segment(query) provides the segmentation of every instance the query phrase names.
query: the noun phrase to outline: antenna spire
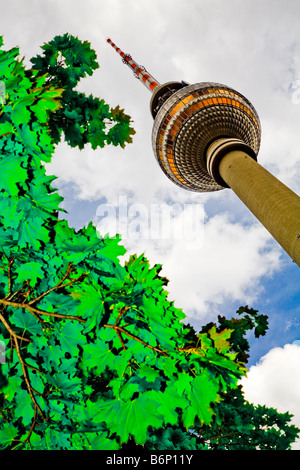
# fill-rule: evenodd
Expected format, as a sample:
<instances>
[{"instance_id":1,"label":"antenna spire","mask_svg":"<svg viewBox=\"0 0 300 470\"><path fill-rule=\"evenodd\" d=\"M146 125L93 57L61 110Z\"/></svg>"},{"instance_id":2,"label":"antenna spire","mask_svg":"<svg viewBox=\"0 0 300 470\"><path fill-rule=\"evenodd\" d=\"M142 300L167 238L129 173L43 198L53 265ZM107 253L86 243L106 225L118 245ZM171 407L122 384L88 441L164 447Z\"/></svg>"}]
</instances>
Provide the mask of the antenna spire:
<instances>
[{"instance_id":1,"label":"antenna spire","mask_svg":"<svg viewBox=\"0 0 300 470\"><path fill-rule=\"evenodd\" d=\"M145 67L137 64L132 58L129 54L125 54L121 49L114 44L110 38L108 38L107 41L116 51L122 58L123 63L127 64L134 74L136 78L137 78L145 85L148 90L152 92L157 87L161 84L150 74L146 71Z\"/></svg>"}]
</instances>

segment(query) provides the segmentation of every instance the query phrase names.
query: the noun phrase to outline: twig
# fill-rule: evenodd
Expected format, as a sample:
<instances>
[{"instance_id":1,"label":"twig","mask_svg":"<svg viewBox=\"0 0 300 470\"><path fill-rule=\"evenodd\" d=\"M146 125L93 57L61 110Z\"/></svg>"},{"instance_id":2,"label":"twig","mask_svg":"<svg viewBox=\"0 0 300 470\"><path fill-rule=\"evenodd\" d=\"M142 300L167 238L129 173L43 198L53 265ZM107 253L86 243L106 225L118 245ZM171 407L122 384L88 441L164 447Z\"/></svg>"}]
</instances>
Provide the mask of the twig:
<instances>
[{"instance_id":1,"label":"twig","mask_svg":"<svg viewBox=\"0 0 300 470\"><path fill-rule=\"evenodd\" d=\"M130 309L130 307L129 306L125 306L119 310L119 313L117 318L114 324L112 325L106 324L102 325L107 328L111 328L114 329L122 345L123 349L123 350L127 351L122 335L122 333L137 341L141 343L145 346L155 351L168 357L168 354L160 349L150 345L142 340L136 336L127 331L124 327L121 327L118 325L123 315L126 311ZM125 326L129 325L128 324L127 322Z\"/></svg>"},{"instance_id":2,"label":"twig","mask_svg":"<svg viewBox=\"0 0 300 470\"><path fill-rule=\"evenodd\" d=\"M43 374L43 372L42 372L38 369L35 367L31 365L26 362L27 369L28 367L41 374L42 376Z\"/></svg>"},{"instance_id":3,"label":"twig","mask_svg":"<svg viewBox=\"0 0 300 470\"><path fill-rule=\"evenodd\" d=\"M13 257L9 259L8 269L8 273L9 289L9 295L13 294L12 293L12 280L11 271L11 267L15 259L15 257Z\"/></svg>"},{"instance_id":4,"label":"twig","mask_svg":"<svg viewBox=\"0 0 300 470\"><path fill-rule=\"evenodd\" d=\"M22 368L23 374L28 392L35 406L38 410L43 420L45 420L45 417L35 398L33 394L33 390L30 383L28 375L26 366L21 354L18 341L16 338L14 338L15 342L15 348Z\"/></svg>"},{"instance_id":5,"label":"twig","mask_svg":"<svg viewBox=\"0 0 300 470\"><path fill-rule=\"evenodd\" d=\"M68 286L72 285L76 282L79 282L83 280L87 275L87 273L82 273L78 278L72 279L68 283L64 284L62 284L65 279L66 279L66 274L64 277L57 285L49 289L45 292L43 293L39 296L34 299L33 299L27 304L31 305L39 301L51 292L60 288L64 288Z\"/></svg>"},{"instance_id":6,"label":"twig","mask_svg":"<svg viewBox=\"0 0 300 470\"><path fill-rule=\"evenodd\" d=\"M27 281L24 281L22 287L17 290L16 292L10 294L6 294L8 295L4 297L4 300L11 300L21 292L22 292L27 283Z\"/></svg>"},{"instance_id":7,"label":"twig","mask_svg":"<svg viewBox=\"0 0 300 470\"><path fill-rule=\"evenodd\" d=\"M88 273L81 274L78 278L73 279L69 277L73 270L72 263L69 263L66 273L60 281L54 286L28 302L27 300L30 294L31 289L27 281L23 282L23 286L13 293L12 280L12 267L15 257L10 257L8 265L8 293L4 298L0 299L0 320L10 335L10 343L11 355L15 348L21 366L27 390L34 406L34 415L29 433L24 442L29 442L32 433L36 423L37 411L43 420L47 420L41 408L36 401L35 395L44 397L46 395L39 392L31 386L28 370L30 368L37 372L42 373L39 369L26 363L22 356L19 342L24 341L31 342L31 339L18 335L14 330L3 314L5 307L9 307L25 309L41 323L44 324L45 322L40 316L47 316L65 319L76 320L85 324L86 320L76 316L60 314L55 312L47 312L33 306L33 304L38 302L51 292L57 289L69 286L84 279ZM70 281L64 284L64 281L69 278ZM22 296L22 301L16 301ZM25 290L27 283L27 292ZM0 413L6 421L6 418ZM125 346L123 341L124 348Z\"/></svg>"},{"instance_id":8,"label":"twig","mask_svg":"<svg viewBox=\"0 0 300 470\"><path fill-rule=\"evenodd\" d=\"M23 341L26 341L31 342L31 340L21 336L17 335L8 323L2 314L0 312L0 319L10 334L11 336L11 338L15 338L19 339Z\"/></svg>"},{"instance_id":9,"label":"twig","mask_svg":"<svg viewBox=\"0 0 300 470\"><path fill-rule=\"evenodd\" d=\"M126 311L130 309L130 307L126 306L125 306L119 310L119 314L116 320L115 325L118 325L121 319L121 318Z\"/></svg>"},{"instance_id":10,"label":"twig","mask_svg":"<svg viewBox=\"0 0 300 470\"><path fill-rule=\"evenodd\" d=\"M2 138L6 136L7 135L12 134L12 132L9 132L5 133L1 135L0 134L0 138ZM1 112L0 114L1 116Z\"/></svg>"},{"instance_id":11,"label":"twig","mask_svg":"<svg viewBox=\"0 0 300 470\"><path fill-rule=\"evenodd\" d=\"M0 312L0 319L10 334L14 344L22 369L24 378L28 392L34 404L34 406L36 406L38 410L41 415L42 419L46 419L41 409L37 403L33 394L33 390L30 383L27 371L27 367L28 367L23 359L20 349L18 339L27 341L31 341L26 338L18 336L14 331L6 320Z\"/></svg>"},{"instance_id":12,"label":"twig","mask_svg":"<svg viewBox=\"0 0 300 470\"><path fill-rule=\"evenodd\" d=\"M38 316L31 308L31 310L27 309L42 325L46 322Z\"/></svg>"},{"instance_id":13,"label":"twig","mask_svg":"<svg viewBox=\"0 0 300 470\"><path fill-rule=\"evenodd\" d=\"M67 271L66 272L62 279L53 287L49 289L34 299L32 299L29 303L29 305L33 305L32 304L37 302L47 295L52 291L62 287L62 283L63 283L65 279L67 279L70 275L72 271L72 265L71 261L68 265Z\"/></svg>"},{"instance_id":14,"label":"twig","mask_svg":"<svg viewBox=\"0 0 300 470\"><path fill-rule=\"evenodd\" d=\"M113 325L104 324L103 326L107 328L111 328L115 330L117 334L120 333L122 333L137 341L141 343L145 346L167 357L169 357L169 355L164 351L163 351L160 349L150 345L142 340L136 336L132 334L123 328L115 324Z\"/></svg>"},{"instance_id":15,"label":"twig","mask_svg":"<svg viewBox=\"0 0 300 470\"><path fill-rule=\"evenodd\" d=\"M7 423L9 423L9 421L1 411L0 410L0 414Z\"/></svg>"},{"instance_id":16,"label":"twig","mask_svg":"<svg viewBox=\"0 0 300 470\"><path fill-rule=\"evenodd\" d=\"M37 314L33 316L40 315L42 315L60 318L63 319L70 319L77 320L77 321L85 323L87 321L77 316L65 315L60 314L53 312L47 312L31 306L29 303L24 303L12 302L4 299L0 299L0 304L2 304L6 306L10 306L16 308L22 308L27 310L32 314Z\"/></svg>"},{"instance_id":17,"label":"twig","mask_svg":"<svg viewBox=\"0 0 300 470\"><path fill-rule=\"evenodd\" d=\"M8 324L9 329L8 329L13 338L14 342L14 346L16 350L22 369L27 389L32 401L37 408L43 420L45 420L46 419L33 394L33 390L30 383L27 371L27 367L25 363L21 354L17 335L15 333ZM5 322L5 320L1 314L0 318L5 326L7 327L7 322Z\"/></svg>"},{"instance_id":18,"label":"twig","mask_svg":"<svg viewBox=\"0 0 300 470\"><path fill-rule=\"evenodd\" d=\"M123 349L124 350L126 351L127 349L123 340L121 333L117 330L116 331L117 335L122 345Z\"/></svg>"},{"instance_id":19,"label":"twig","mask_svg":"<svg viewBox=\"0 0 300 470\"><path fill-rule=\"evenodd\" d=\"M216 440L221 439L226 437L230 437L236 434L240 434L240 432L239 431L235 431L230 433L224 434L223 434L216 436L207 437L205 440L205 441Z\"/></svg>"}]
</instances>

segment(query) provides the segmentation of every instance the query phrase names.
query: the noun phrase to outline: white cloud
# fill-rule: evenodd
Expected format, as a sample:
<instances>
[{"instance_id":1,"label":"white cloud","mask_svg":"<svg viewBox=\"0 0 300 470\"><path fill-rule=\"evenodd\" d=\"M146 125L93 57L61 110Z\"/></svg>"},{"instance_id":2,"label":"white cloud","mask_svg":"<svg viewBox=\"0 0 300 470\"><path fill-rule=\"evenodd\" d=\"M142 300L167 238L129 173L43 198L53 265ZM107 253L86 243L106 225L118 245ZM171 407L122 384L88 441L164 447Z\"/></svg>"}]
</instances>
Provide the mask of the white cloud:
<instances>
[{"instance_id":1,"label":"white cloud","mask_svg":"<svg viewBox=\"0 0 300 470\"><path fill-rule=\"evenodd\" d=\"M193 248L187 246L183 240L173 244L172 248L163 258L164 271L170 280L169 288L170 298L176 299L176 304L184 309L188 316L196 319L200 319L209 314L211 320L226 300L235 301L245 304L254 302L261 292L259 281L262 276L270 274L279 264L277 251L273 248L268 251L268 243L269 237L265 230L258 225L246 228L239 224L232 224L226 214L213 216L203 227L203 244L199 247L195 241Z\"/></svg>"},{"instance_id":2,"label":"white cloud","mask_svg":"<svg viewBox=\"0 0 300 470\"><path fill-rule=\"evenodd\" d=\"M151 264L162 263L163 267L162 274L169 279L168 291L170 300L175 300L178 307L183 309L190 319L200 320L208 316L212 319L223 302L230 300L245 304L252 304L262 292L263 288L259 283L261 277L271 275L280 265L278 248L270 240L270 235L258 224L246 228L240 223L231 223L227 214L217 215L204 222L205 206L197 204L177 204L178 211L172 212L175 206L161 206L165 211L157 226L161 234L158 238L156 220L151 211L155 205L148 206L140 204L140 215L133 219L134 208L139 210L139 206L128 204L129 217L121 221L116 220L117 212L109 208L108 213L99 225L99 230L103 235L107 232L114 234L117 226L123 228L123 238L122 242L128 251L126 258L133 253L145 253ZM104 215L105 206L99 206L98 215ZM140 232L132 233L140 223ZM189 226L189 231L180 229ZM95 217L95 225L99 218ZM197 219L197 224L191 223Z\"/></svg>"},{"instance_id":3,"label":"white cloud","mask_svg":"<svg viewBox=\"0 0 300 470\"><path fill-rule=\"evenodd\" d=\"M260 404L275 408L281 413L289 412L290 414L294 415L292 423L300 428L300 401L299 397L300 385L300 346L296 344L288 344L281 348L278 347L271 350L264 356L260 360L255 366L250 367L247 378L243 378L241 381L245 395L246 400L256 405ZM293 445L293 449L300 449L300 439Z\"/></svg>"}]
</instances>

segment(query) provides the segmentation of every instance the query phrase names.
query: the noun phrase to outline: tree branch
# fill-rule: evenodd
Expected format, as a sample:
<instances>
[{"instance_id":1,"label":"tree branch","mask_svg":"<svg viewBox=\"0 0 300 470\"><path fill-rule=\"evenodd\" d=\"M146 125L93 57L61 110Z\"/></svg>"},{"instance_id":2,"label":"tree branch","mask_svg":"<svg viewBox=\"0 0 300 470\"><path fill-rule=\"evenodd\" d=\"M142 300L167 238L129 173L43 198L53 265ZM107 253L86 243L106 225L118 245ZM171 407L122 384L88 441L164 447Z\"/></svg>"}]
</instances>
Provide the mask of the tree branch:
<instances>
[{"instance_id":1,"label":"tree branch","mask_svg":"<svg viewBox=\"0 0 300 470\"><path fill-rule=\"evenodd\" d=\"M107 328L111 328L115 330L118 335L122 333L127 336L141 343L145 346L156 352L157 352L167 357L169 357L169 355L164 351L160 349L150 345L141 339L134 335L129 332L122 327L119 326L115 324L113 325L104 324L103 326Z\"/></svg>"},{"instance_id":2,"label":"tree branch","mask_svg":"<svg viewBox=\"0 0 300 470\"><path fill-rule=\"evenodd\" d=\"M53 287L49 289L34 299L32 299L29 303L29 305L33 305L32 304L37 302L50 293L50 292L62 287L62 283L63 283L65 279L67 279L70 275L72 271L72 265L71 261L68 265L67 271L66 272L62 279Z\"/></svg>"},{"instance_id":3,"label":"tree branch","mask_svg":"<svg viewBox=\"0 0 300 470\"><path fill-rule=\"evenodd\" d=\"M120 341L122 345L123 349L124 350L126 351L127 349L123 340L121 333L117 330L116 331L116 332Z\"/></svg>"},{"instance_id":4,"label":"tree branch","mask_svg":"<svg viewBox=\"0 0 300 470\"><path fill-rule=\"evenodd\" d=\"M11 337L14 337L23 341L32 342L31 340L24 337L22 337L16 334L4 317L0 312L0 319L5 327L6 327L7 331L9 332Z\"/></svg>"},{"instance_id":5,"label":"tree branch","mask_svg":"<svg viewBox=\"0 0 300 470\"><path fill-rule=\"evenodd\" d=\"M15 257L13 257L9 259L8 269L8 273L9 289L9 295L13 294L12 293L12 280L11 271L11 267L15 259Z\"/></svg>"},{"instance_id":6,"label":"tree branch","mask_svg":"<svg viewBox=\"0 0 300 470\"><path fill-rule=\"evenodd\" d=\"M16 308L20 308L28 310L35 318L39 319L39 321L43 322L44 321L36 317L38 316L36 315L42 315L64 319L71 319L76 320L80 322L84 323L87 321L79 317L75 316L58 314L59 313L53 312L47 312L31 306L29 303L24 303L12 302L4 299L0 299L0 304L7 306L10 306Z\"/></svg>"},{"instance_id":7,"label":"tree branch","mask_svg":"<svg viewBox=\"0 0 300 470\"><path fill-rule=\"evenodd\" d=\"M38 410L41 415L42 419L45 419L44 415L41 409L37 403L33 394L33 390L30 383L27 371L27 367L21 353L18 339L28 341L30 341L23 337L19 337L14 331L3 316L4 315L0 314L0 319L5 327L6 327L12 338L13 339L14 347L16 350L22 369L24 378L28 392L34 404L34 406L36 406Z\"/></svg>"},{"instance_id":8,"label":"tree branch","mask_svg":"<svg viewBox=\"0 0 300 470\"><path fill-rule=\"evenodd\" d=\"M9 132L5 133L1 135L0 134L0 138L2 138L6 136L7 135L12 134L12 132ZM0 115L2 114L1 112Z\"/></svg>"},{"instance_id":9,"label":"tree branch","mask_svg":"<svg viewBox=\"0 0 300 470\"><path fill-rule=\"evenodd\" d=\"M42 374L37 368L26 363L22 356L19 341L31 342L32 340L23 336L19 336L14 330L3 314L4 309L7 307L19 308L27 310L32 315L41 323L46 323L40 316L48 316L57 318L74 320L85 323L87 321L77 316L68 315L64 315L54 312L47 312L33 306L33 304L39 301L51 292L57 289L71 285L82 280L86 277L87 273L81 274L77 279L71 279L70 275L73 270L72 263L69 263L66 273L58 283L54 286L30 301L26 302L30 292L30 288L25 281L20 289L13 293L12 286L12 267L15 257L10 257L8 265L8 293L4 298L0 299L0 320L10 335L11 354L15 348L21 366L26 387L34 406L34 415L31 427L27 437L24 442L29 442L32 433L36 423L37 412L40 414L43 420L47 420L41 408L36 401L35 395L46 396L34 389L31 385L28 373L28 367ZM71 281L64 284L64 281L69 278ZM22 296L22 301L16 301ZM27 292L25 290L27 284Z\"/></svg>"}]
</instances>

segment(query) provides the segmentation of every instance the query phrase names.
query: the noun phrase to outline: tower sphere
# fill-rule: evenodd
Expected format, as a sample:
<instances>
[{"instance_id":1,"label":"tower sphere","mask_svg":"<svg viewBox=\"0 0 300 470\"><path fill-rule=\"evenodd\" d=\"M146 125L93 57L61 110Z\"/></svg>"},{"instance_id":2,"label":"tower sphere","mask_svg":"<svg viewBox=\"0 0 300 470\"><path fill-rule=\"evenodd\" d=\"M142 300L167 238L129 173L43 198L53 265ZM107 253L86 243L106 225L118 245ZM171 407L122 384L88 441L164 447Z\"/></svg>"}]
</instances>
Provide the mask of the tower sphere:
<instances>
[{"instance_id":1,"label":"tower sphere","mask_svg":"<svg viewBox=\"0 0 300 470\"><path fill-rule=\"evenodd\" d=\"M152 144L155 156L164 173L176 184L188 190L199 192L216 191L227 187L226 183L211 170L207 160L207 150L212 143L221 138L231 138L237 149L237 141L241 148L246 147L249 154L256 160L256 156L259 150L261 137L261 128L258 115L254 107L242 94L227 86L218 83L204 82L188 85L177 82L171 82L159 86L154 89L151 102L151 110L154 120L152 135Z\"/></svg>"}]
</instances>

